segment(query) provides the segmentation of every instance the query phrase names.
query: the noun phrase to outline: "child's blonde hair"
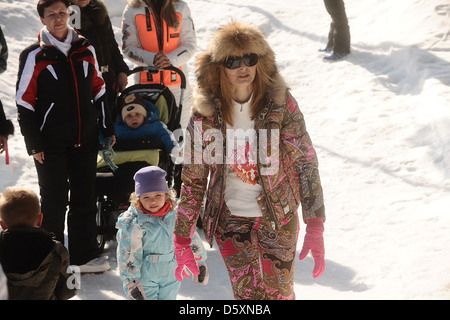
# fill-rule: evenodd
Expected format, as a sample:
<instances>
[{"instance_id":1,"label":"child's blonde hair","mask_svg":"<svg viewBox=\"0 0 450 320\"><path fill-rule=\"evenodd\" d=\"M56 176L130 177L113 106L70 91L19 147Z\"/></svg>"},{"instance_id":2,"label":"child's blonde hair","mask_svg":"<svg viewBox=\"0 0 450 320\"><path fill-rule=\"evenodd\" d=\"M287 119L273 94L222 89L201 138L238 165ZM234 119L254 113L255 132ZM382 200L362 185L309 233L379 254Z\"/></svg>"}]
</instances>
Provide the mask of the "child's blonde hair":
<instances>
[{"instance_id":1,"label":"child's blonde hair","mask_svg":"<svg viewBox=\"0 0 450 320\"><path fill-rule=\"evenodd\" d=\"M24 188L6 188L0 196L0 218L8 228L15 226L33 226L37 218L41 212L40 202L38 196L33 190Z\"/></svg>"},{"instance_id":2,"label":"child's blonde hair","mask_svg":"<svg viewBox=\"0 0 450 320\"><path fill-rule=\"evenodd\" d=\"M176 208L177 202L176 198L177 194L175 190L173 188L169 188L169 193L165 193L166 198L166 202L169 202L170 206L170 210L174 210ZM134 207L139 208L139 204L140 202L139 197L137 197L135 192L133 192L130 196L130 202Z\"/></svg>"}]
</instances>

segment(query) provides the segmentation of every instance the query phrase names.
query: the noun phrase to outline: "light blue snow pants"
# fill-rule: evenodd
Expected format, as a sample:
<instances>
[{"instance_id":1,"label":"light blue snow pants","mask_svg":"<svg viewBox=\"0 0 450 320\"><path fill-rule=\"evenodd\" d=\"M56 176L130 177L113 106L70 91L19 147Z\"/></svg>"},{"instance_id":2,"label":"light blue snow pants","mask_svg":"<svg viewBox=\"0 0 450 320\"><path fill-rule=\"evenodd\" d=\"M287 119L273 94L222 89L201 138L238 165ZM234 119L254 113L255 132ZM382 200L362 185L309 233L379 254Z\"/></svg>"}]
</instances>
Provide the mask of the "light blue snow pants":
<instances>
[{"instance_id":1,"label":"light blue snow pants","mask_svg":"<svg viewBox=\"0 0 450 320\"><path fill-rule=\"evenodd\" d=\"M146 296L146 300L176 300L181 283L181 282L176 279L175 275L175 271L177 264L173 253L166 255L148 255L145 262L142 266L141 271L141 279L136 279L141 282L143 288ZM124 283L123 287L127 296L128 296L126 284Z\"/></svg>"}]
</instances>

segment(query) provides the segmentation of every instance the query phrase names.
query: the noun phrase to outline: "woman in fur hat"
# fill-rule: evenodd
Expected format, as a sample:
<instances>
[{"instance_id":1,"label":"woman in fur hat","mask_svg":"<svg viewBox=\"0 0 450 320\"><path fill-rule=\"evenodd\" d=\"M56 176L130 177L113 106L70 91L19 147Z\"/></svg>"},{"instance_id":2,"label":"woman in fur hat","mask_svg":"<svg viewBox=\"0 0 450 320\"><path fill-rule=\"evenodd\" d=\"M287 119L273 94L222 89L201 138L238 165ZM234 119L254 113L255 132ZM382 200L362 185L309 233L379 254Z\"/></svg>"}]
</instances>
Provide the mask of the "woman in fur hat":
<instances>
[{"instance_id":1,"label":"woman in fur hat","mask_svg":"<svg viewBox=\"0 0 450 320\"><path fill-rule=\"evenodd\" d=\"M182 177L183 184L178 208L174 242L176 250L186 252L195 228L205 193L207 197L203 221L205 236L211 247L215 238L228 271L235 299L294 299L294 268L299 224L298 209L301 203L303 220L307 224L306 233L300 259L304 259L311 248L315 264L312 277L318 278L325 269L323 236L325 215L323 196L319 175L317 157L306 128L303 116L277 68L274 53L268 44L263 33L257 27L237 22L233 22L218 30L213 36L207 51L198 55L196 63L196 75L198 83L194 97L194 106L187 132ZM179 259L178 264L187 263Z\"/></svg>"},{"instance_id":2,"label":"woman in fur hat","mask_svg":"<svg viewBox=\"0 0 450 320\"><path fill-rule=\"evenodd\" d=\"M119 112L115 106L117 91L121 92L126 88L128 81L127 73L129 69L123 58L116 41L106 6L102 0L70 0L71 4L78 6L81 10L80 15L80 28L76 29L91 42L95 49L100 69L105 82L109 105L111 109L113 120Z\"/></svg>"}]
</instances>

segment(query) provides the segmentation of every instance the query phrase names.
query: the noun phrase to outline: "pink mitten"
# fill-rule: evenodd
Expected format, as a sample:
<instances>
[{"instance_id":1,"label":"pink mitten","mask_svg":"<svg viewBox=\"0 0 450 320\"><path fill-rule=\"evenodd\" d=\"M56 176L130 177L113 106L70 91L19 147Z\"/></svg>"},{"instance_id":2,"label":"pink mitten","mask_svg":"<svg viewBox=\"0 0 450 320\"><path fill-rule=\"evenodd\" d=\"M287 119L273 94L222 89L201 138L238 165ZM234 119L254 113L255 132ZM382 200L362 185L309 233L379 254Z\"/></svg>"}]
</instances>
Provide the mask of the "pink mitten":
<instances>
[{"instance_id":1,"label":"pink mitten","mask_svg":"<svg viewBox=\"0 0 450 320\"><path fill-rule=\"evenodd\" d=\"M303 260L307 255L310 249L314 258L315 266L313 270L313 278L317 278L321 276L325 268L325 260L324 258L325 254L323 234L324 230L323 219L321 218L312 218L306 220L307 225L302 250L299 256L299 260Z\"/></svg>"},{"instance_id":2,"label":"pink mitten","mask_svg":"<svg viewBox=\"0 0 450 320\"><path fill-rule=\"evenodd\" d=\"M190 245L192 239L181 237L175 234L174 240L175 254L176 259L177 263L177 267L175 271L175 275L178 281L182 281L184 277L190 277L184 269L185 267L195 276L201 274L197 266L197 263L191 248Z\"/></svg>"}]
</instances>

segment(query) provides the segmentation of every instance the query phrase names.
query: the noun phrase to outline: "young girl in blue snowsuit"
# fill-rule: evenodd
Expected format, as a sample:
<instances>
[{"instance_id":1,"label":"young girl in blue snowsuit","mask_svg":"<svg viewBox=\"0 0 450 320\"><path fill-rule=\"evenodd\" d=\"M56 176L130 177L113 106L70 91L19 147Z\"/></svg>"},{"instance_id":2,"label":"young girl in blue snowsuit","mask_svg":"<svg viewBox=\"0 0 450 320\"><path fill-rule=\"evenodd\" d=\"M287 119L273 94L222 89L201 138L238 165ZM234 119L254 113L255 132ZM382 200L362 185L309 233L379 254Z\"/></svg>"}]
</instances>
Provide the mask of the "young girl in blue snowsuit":
<instances>
[{"instance_id":1,"label":"young girl in blue snowsuit","mask_svg":"<svg viewBox=\"0 0 450 320\"><path fill-rule=\"evenodd\" d=\"M170 193L165 179L166 173L163 169L155 166L148 166L137 171L134 177L135 183L135 191L131 196L131 204L128 210L120 215L116 225L117 231L117 258L120 277L123 282L123 288L129 299L134 300L172 300L176 299L181 282L176 279L175 272L177 265L174 251L173 234L176 216L176 206L175 199ZM200 238L196 233L191 245L198 264L202 266L203 273L193 279L197 282L207 284L208 274L206 267L206 253Z\"/></svg>"}]
</instances>

